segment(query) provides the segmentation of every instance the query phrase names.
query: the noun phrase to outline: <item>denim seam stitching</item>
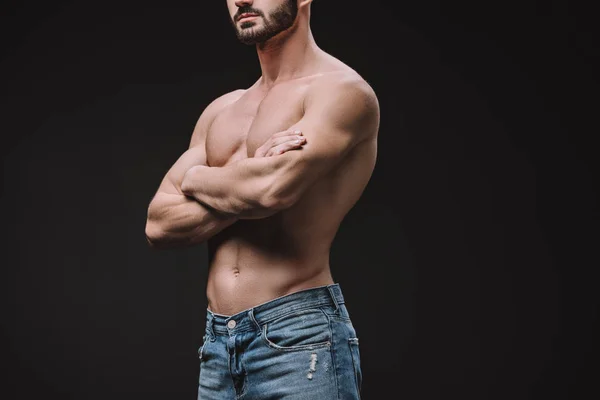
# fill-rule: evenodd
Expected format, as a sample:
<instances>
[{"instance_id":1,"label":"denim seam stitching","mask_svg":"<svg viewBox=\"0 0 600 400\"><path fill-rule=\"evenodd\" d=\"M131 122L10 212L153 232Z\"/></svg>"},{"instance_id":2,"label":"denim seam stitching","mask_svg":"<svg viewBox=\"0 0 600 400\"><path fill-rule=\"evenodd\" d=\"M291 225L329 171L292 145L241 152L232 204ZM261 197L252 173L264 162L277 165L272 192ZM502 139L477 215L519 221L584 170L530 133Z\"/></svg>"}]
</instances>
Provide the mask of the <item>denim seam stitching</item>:
<instances>
[{"instance_id":1,"label":"denim seam stitching","mask_svg":"<svg viewBox=\"0 0 600 400\"><path fill-rule=\"evenodd\" d=\"M333 374L335 382L336 393L337 395L337 400L343 400L341 399L340 398L340 388L339 381L337 364L336 359L336 346L331 346L330 349L331 362L332 364L331 366L333 370ZM331 318L327 316L330 322L330 329L332 333L333 331L333 327L331 322Z\"/></svg>"},{"instance_id":2,"label":"denim seam stitching","mask_svg":"<svg viewBox=\"0 0 600 400\"><path fill-rule=\"evenodd\" d=\"M318 349L322 348L331 347L332 333L331 321L328 316L323 310L319 309L319 310L326 318L328 323L329 337L330 339L327 341L314 344L301 345L288 347L280 346L273 342L268 339L267 334L268 324L266 323L263 325L261 337L266 343L269 347L275 350L282 351L296 351L314 349Z\"/></svg>"},{"instance_id":3,"label":"denim seam stitching","mask_svg":"<svg viewBox=\"0 0 600 400\"><path fill-rule=\"evenodd\" d=\"M358 395L358 399L360 400L361 399L360 390L358 379L357 362L355 359L356 358L354 353L355 351L353 347L354 346L358 346L358 339L357 337L353 337L348 339L348 343L350 352L352 358L354 375L355 379L355 387Z\"/></svg>"},{"instance_id":4,"label":"denim seam stitching","mask_svg":"<svg viewBox=\"0 0 600 400\"><path fill-rule=\"evenodd\" d=\"M337 315L329 315L330 318L340 321L345 322L352 322L352 320L351 318Z\"/></svg>"},{"instance_id":5,"label":"denim seam stitching","mask_svg":"<svg viewBox=\"0 0 600 400\"><path fill-rule=\"evenodd\" d=\"M260 319L263 324L271 323L276 319L295 313L301 311L308 309L313 308L321 310L320 306L325 306L331 304L328 302L323 302L322 300L314 301L313 302L305 303L298 307L291 310L287 309L277 313L268 314L265 318L265 316L257 318L257 322Z\"/></svg>"}]
</instances>

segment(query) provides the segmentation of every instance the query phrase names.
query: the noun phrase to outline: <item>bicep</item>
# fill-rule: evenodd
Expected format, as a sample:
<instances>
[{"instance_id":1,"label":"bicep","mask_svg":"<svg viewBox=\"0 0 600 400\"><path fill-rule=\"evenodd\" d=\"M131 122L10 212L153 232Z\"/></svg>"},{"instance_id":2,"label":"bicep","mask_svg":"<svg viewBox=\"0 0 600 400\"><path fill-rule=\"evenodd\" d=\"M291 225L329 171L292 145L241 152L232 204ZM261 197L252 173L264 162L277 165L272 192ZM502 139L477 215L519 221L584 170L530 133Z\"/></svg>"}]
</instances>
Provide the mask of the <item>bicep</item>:
<instances>
[{"instance_id":1,"label":"bicep","mask_svg":"<svg viewBox=\"0 0 600 400\"><path fill-rule=\"evenodd\" d=\"M355 141L347 133L329 130L325 127L318 128L301 121L296 125L307 137L307 142L301 149L287 152L278 156L280 166L272 171L269 179L271 183L270 189L267 193L267 197L286 208L294 204L307 189L320 178L333 169L345 158L347 153L354 147ZM310 132L308 135L303 132Z\"/></svg>"},{"instance_id":2,"label":"bicep","mask_svg":"<svg viewBox=\"0 0 600 400\"><path fill-rule=\"evenodd\" d=\"M282 162L282 167L275 171L276 175L273 196L283 199L289 199L286 204L293 204L305 190L319 178L336 167L350 152L357 145L363 141L376 137L379 123L378 105L373 93L369 88L346 85L321 95L311 103L302 119L291 128L301 130L306 138L306 144L297 151L291 151L279 156L288 162Z\"/></svg>"},{"instance_id":3,"label":"bicep","mask_svg":"<svg viewBox=\"0 0 600 400\"><path fill-rule=\"evenodd\" d=\"M170 193L175 193L182 194L181 189L181 183L186 172L192 167L198 165L207 165L206 146L206 138L211 125L217 114L224 108L240 97L244 90L237 90L225 94L212 101L204 110L201 114L196 123L191 136L188 150L184 152L170 169L161 183L159 190L163 189Z\"/></svg>"},{"instance_id":4,"label":"bicep","mask_svg":"<svg viewBox=\"0 0 600 400\"><path fill-rule=\"evenodd\" d=\"M207 106L198 119L194 127L190 140L189 147L176 161L170 168L163 179L159 187L158 192L174 194L182 194L181 189L181 183L187 170L196 165L207 165L207 160L205 146L206 136L211 123L214 117L218 103L219 98Z\"/></svg>"},{"instance_id":5,"label":"bicep","mask_svg":"<svg viewBox=\"0 0 600 400\"><path fill-rule=\"evenodd\" d=\"M183 194L181 191L181 183L186 172L192 167L198 165L206 165L206 154L204 144L201 143L185 151L170 168L163 179L157 192L163 192L173 194Z\"/></svg>"},{"instance_id":6,"label":"bicep","mask_svg":"<svg viewBox=\"0 0 600 400\"><path fill-rule=\"evenodd\" d=\"M189 147L176 161L169 169L161 182L157 192L182 195L181 188L181 183L187 170L196 165L206 165L207 161L205 146L205 142L207 130L210 123L210 110L208 107L200 116L195 126L191 136Z\"/></svg>"}]
</instances>

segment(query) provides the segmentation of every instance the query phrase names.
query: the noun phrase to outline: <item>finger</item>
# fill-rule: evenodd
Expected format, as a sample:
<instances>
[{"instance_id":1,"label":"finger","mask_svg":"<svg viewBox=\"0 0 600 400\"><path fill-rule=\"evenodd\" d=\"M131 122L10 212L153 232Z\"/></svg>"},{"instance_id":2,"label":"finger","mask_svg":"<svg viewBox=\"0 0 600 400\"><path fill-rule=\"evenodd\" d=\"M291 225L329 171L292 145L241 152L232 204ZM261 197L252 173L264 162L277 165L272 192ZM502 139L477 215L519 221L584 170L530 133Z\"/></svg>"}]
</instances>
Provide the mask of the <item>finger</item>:
<instances>
[{"instance_id":1,"label":"finger","mask_svg":"<svg viewBox=\"0 0 600 400\"><path fill-rule=\"evenodd\" d=\"M295 129L293 130L288 130L276 133L271 136L273 138L277 138L285 136L294 135L303 135L301 131L302 130Z\"/></svg>"},{"instance_id":2,"label":"finger","mask_svg":"<svg viewBox=\"0 0 600 400\"><path fill-rule=\"evenodd\" d=\"M271 142L271 147L279 146L280 145L287 142L295 143L299 144L303 144L306 142L306 138L304 136L296 135L292 135L290 136L284 136L272 139Z\"/></svg>"},{"instance_id":3,"label":"finger","mask_svg":"<svg viewBox=\"0 0 600 400\"><path fill-rule=\"evenodd\" d=\"M266 157L267 156L279 155L291 150L297 149L302 147L303 145L302 143L290 142L286 142L284 143L279 145L271 148L267 153Z\"/></svg>"},{"instance_id":4,"label":"finger","mask_svg":"<svg viewBox=\"0 0 600 400\"><path fill-rule=\"evenodd\" d=\"M266 156L266 152L261 145L255 152L254 157L257 158Z\"/></svg>"}]
</instances>

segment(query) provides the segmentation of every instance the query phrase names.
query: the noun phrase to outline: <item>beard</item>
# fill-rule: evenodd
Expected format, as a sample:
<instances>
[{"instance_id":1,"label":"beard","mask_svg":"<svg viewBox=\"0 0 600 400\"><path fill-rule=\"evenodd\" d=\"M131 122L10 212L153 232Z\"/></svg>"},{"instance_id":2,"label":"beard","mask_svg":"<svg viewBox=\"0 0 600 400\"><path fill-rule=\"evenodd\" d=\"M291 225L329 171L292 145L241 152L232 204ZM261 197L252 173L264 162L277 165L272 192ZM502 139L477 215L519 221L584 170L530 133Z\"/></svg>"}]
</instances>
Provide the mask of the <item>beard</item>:
<instances>
[{"instance_id":1,"label":"beard","mask_svg":"<svg viewBox=\"0 0 600 400\"><path fill-rule=\"evenodd\" d=\"M253 45L265 42L280 33L288 29L293 25L298 13L298 9L297 0L284 0L283 4L279 5L276 9L269 13L268 19L263 12L248 6L240 7L232 20L238 39L243 43L249 45ZM238 29L236 22L239 15L244 13L252 13L258 15L257 19L262 17L263 23L263 27L255 27L256 21L248 21L241 24Z\"/></svg>"}]
</instances>

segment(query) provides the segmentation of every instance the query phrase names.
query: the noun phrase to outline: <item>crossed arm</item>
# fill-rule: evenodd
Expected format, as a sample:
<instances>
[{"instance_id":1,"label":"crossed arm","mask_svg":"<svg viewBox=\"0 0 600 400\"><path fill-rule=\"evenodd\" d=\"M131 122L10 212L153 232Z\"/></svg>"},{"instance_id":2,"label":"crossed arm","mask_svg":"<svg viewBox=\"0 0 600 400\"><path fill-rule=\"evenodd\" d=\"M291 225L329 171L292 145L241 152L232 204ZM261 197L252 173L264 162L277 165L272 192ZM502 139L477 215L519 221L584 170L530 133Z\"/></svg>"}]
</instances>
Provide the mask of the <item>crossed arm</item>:
<instances>
[{"instance_id":1,"label":"crossed arm","mask_svg":"<svg viewBox=\"0 0 600 400\"><path fill-rule=\"evenodd\" d=\"M181 185L185 172L195 165L206 165L206 159L205 144L206 134L215 115L230 102L236 98L236 92L232 92L214 100L202 113L197 122L190 141L189 149L183 153L167 172L148 207L145 231L148 243L152 248L164 249L188 246L201 243L236 222L239 218L223 214L207 206L184 194L181 190Z\"/></svg>"},{"instance_id":2,"label":"crossed arm","mask_svg":"<svg viewBox=\"0 0 600 400\"><path fill-rule=\"evenodd\" d=\"M321 176L334 168L348 153L357 144L376 135L379 123L379 109L376 97L365 81L345 80L328 83L306 97L304 117L289 129L302 131L306 139L306 143L300 151L293 151L273 157L255 158L244 159L223 167L193 166L184 175L181 185L181 189L183 193L194 198L200 203L226 215L243 219L264 218L290 207L295 204L305 191Z\"/></svg>"},{"instance_id":3,"label":"crossed arm","mask_svg":"<svg viewBox=\"0 0 600 400\"><path fill-rule=\"evenodd\" d=\"M293 205L318 178L333 168L355 145L376 135L379 122L379 110L377 100L371 88L363 81L344 81L331 83L308 96L305 102L305 113L303 118L289 129L303 131L306 142L300 151L290 151L275 156L244 159L223 167L206 167L205 138L213 117L225 106L236 98L235 92L217 99L207 107L199 119L193 132L190 147L168 171L149 206L146 227L146 236L149 244L156 248L182 247L204 242L240 219L264 218Z\"/></svg>"}]
</instances>

